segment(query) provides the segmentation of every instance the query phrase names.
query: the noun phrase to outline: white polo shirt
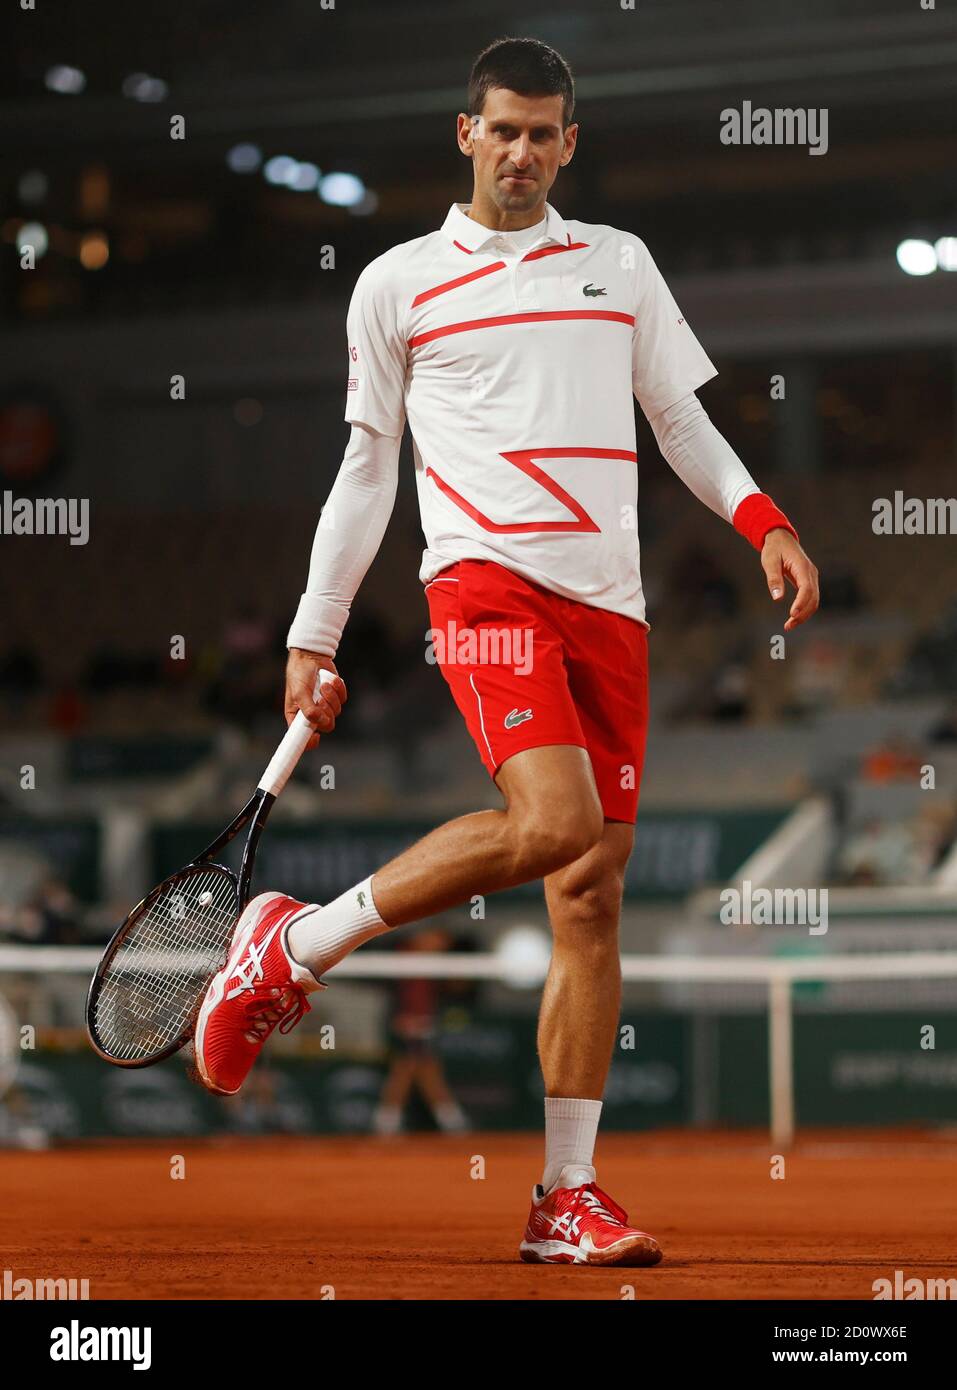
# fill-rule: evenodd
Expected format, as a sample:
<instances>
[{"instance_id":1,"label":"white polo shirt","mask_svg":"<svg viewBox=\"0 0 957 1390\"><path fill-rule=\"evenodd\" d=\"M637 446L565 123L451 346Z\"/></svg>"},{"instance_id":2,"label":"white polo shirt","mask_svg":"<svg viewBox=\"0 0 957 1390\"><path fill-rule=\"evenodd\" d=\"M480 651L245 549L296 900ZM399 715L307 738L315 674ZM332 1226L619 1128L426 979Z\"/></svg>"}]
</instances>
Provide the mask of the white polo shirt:
<instances>
[{"instance_id":1,"label":"white polo shirt","mask_svg":"<svg viewBox=\"0 0 957 1390\"><path fill-rule=\"evenodd\" d=\"M650 419L716 375L640 238L609 226L564 220L547 204L544 232L529 250L510 251L507 237L468 218L466 205L453 205L441 229L390 249L367 266L356 283L348 315L349 377L345 418L389 435L401 435L406 417L410 424L425 548L419 577L426 583L452 562L468 558L491 560L563 596L645 621L637 529L637 463L633 394Z\"/></svg>"}]
</instances>

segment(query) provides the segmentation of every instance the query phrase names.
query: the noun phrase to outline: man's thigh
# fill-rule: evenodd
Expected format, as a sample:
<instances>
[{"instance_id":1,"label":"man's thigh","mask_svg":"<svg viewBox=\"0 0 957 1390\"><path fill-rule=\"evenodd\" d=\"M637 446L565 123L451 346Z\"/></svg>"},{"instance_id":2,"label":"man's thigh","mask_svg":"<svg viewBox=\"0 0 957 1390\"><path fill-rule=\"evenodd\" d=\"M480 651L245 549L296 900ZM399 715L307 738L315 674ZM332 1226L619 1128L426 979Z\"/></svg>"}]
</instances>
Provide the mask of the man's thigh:
<instances>
[{"instance_id":1,"label":"man's thigh","mask_svg":"<svg viewBox=\"0 0 957 1390\"><path fill-rule=\"evenodd\" d=\"M525 751L559 745L587 746L574 701L569 690L562 642L552 626L548 597L498 565L463 562L445 571L426 587L432 625L431 631L436 660L489 774L494 778L506 761Z\"/></svg>"}]
</instances>

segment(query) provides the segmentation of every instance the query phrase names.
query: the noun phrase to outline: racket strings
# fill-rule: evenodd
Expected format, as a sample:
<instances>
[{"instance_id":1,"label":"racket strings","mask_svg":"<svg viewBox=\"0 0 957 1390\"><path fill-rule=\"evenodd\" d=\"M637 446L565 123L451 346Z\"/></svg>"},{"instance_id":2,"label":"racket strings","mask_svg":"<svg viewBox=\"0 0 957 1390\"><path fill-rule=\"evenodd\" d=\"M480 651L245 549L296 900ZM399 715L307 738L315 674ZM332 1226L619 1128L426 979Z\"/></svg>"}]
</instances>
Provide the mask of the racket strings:
<instances>
[{"instance_id":1,"label":"racket strings","mask_svg":"<svg viewBox=\"0 0 957 1390\"><path fill-rule=\"evenodd\" d=\"M219 866L204 866L171 879L133 922L102 977L94 1013L96 1031L102 1048L117 1061L141 1060L159 1053L182 1038L209 979L224 962L238 911L238 897L234 878Z\"/></svg>"}]
</instances>

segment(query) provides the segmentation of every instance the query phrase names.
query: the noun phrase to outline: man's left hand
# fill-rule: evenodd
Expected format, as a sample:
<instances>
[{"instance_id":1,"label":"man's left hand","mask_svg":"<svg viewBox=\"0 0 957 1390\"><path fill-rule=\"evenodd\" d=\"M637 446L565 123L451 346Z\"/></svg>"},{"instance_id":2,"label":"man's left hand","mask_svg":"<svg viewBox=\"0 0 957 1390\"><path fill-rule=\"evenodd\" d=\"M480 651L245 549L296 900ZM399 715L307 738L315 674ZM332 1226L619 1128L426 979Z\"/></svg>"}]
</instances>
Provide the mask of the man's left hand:
<instances>
[{"instance_id":1,"label":"man's left hand","mask_svg":"<svg viewBox=\"0 0 957 1390\"><path fill-rule=\"evenodd\" d=\"M783 631L788 632L803 623L815 613L819 605L819 593L818 570L791 533L783 528L777 528L767 533L761 553L761 562L773 600L780 601L785 595L785 578L797 590Z\"/></svg>"}]
</instances>

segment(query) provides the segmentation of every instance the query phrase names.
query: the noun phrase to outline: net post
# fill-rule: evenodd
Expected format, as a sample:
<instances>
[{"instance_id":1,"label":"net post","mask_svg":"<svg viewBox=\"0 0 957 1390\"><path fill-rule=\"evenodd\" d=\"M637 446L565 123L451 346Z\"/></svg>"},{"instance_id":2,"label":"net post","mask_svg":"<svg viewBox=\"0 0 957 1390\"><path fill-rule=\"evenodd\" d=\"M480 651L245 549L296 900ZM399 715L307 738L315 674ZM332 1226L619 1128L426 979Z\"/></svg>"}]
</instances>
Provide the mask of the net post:
<instances>
[{"instance_id":1,"label":"net post","mask_svg":"<svg viewBox=\"0 0 957 1390\"><path fill-rule=\"evenodd\" d=\"M769 1080L771 1139L774 1146L782 1151L793 1143L795 1123L794 1104L792 985L790 974L781 967L769 972Z\"/></svg>"}]
</instances>

